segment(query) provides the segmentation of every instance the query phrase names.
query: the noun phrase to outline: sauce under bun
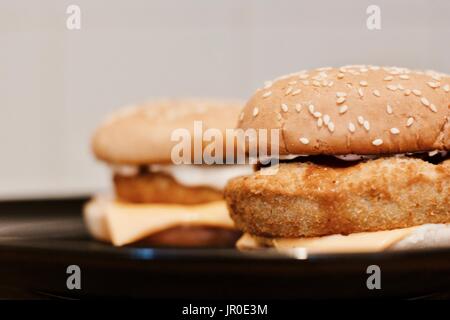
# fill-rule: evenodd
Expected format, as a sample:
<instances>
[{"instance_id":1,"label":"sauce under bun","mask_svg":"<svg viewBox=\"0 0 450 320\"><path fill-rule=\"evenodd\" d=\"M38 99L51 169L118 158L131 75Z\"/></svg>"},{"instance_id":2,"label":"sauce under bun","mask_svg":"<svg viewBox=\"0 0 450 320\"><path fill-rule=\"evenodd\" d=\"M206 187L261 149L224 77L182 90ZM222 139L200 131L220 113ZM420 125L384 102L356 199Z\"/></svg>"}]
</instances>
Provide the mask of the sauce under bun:
<instances>
[{"instance_id":1,"label":"sauce under bun","mask_svg":"<svg viewBox=\"0 0 450 320\"><path fill-rule=\"evenodd\" d=\"M291 74L267 83L265 87L257 91L247 104L240 116L239 128L267 129L280 128L280 154L386 154L450 149L450 76L432 71L425 72L415 71L403 68L367 66L348 66L339 68L323 68Z\"/></svg>"},{"instance_id":2,"label":"sauce under bun","mask_svg":"<svg viewBox=\"0 0 450 320\"><path fill-rule=\"evenodd\" d=\"M209 99L170 99L150 102L142 105L133 106L124 108L114 113L97 129L92 140L92 146L94 153L98 159L115 164L137 164L170 163L172 147L180 142L170 140L173 130L180 128L187 128L193 138L194 121L203 121L203 132L209 128L217 128L225 135L226 129L235 127L243 103L236 101L224 101ZM209 143L203 142L203 148Z\"/></svg>"}]
</instances>

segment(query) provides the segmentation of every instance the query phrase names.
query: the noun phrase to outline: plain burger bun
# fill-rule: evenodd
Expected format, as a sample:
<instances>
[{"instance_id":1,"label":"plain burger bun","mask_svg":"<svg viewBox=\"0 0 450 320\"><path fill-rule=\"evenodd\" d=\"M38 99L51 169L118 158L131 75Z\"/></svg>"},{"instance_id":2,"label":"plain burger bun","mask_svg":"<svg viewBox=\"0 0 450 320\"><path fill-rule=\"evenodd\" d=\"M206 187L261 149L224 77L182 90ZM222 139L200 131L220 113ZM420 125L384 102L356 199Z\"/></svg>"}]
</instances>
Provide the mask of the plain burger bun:
<instances>
[{"instance_id":1,"label":"plain burger bun","mask_svg":"<svg viewBox=\"0 0 450 320\"><path fill-rule=\"evenodd\" d=\"M180 141L171 141L171 135L174 130L180 128L187 128L193 138L194 121L202 121L203 132L209 128L218 128L225 135L225 130L235 128L240 110L242 109L243 103L236 101L228 101L201 99L169 99L150 102L143 104L124 108L112 114L96 131L92 140L92 148L97 158L112 164L134 164L171 163L171 149ZM203 141L203 148L212 142Z\"/></svg>"},{"instance_id":2,"label":"plain burger bun","mask_svg":"<svg viewBox=\"0 0 450 320\"><path fill-rule=\"evenodd\" d=\"M434 72L423 72L394 67L358 66L347 66L339 68L323 68L291 74L267 83L263 89L259 89L246 105L240 117L239 128L269 129L276 128L281 129L280 140L280 154L385 154L450 149L450 76Z\"/></svg>"},{"instance_id":3,"label":"plain burger bun","mask_svg":"<svg viewBox=\"0 0 450 320\"><path fill-rule=\"evenodd\" d=\"M323 166L307 162L281 163L274 174L264 174L261 170L250 176L235 178L229 182L225 190L225 196L231 216L238 228L252 235L287 238L312 237L335 234L347 234L361 232L386 230L409 227L430 223L450 223L450 158L437 165L419 159L403 157L389 157L365 161L346 168Z\"/></svg>"}]
</instances>

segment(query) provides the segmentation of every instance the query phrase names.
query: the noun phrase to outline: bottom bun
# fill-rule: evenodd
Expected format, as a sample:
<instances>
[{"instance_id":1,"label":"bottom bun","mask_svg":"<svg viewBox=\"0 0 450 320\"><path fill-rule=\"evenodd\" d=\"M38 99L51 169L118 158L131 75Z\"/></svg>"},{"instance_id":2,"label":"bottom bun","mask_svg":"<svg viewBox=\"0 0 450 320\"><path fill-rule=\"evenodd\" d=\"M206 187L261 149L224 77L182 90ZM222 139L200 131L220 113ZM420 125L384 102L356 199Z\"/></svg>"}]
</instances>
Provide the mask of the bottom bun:
<instances>
[{"instance_id":1,"label":"bottom bun","mask_svg":"<svg viewBox=\"0 0 450 320\"><path fill-rule=\"evenodd\" d=\"M237 230L205 226L178 226L161 231L155 234L150 235L142 240L132 244L134 246L146 246L171 247L197 248L201 247L214 248L230 248L234 247L237 241L243 233Z\"/></svg>"},{"instance_id":2,"label":"bottom bun","mask_svg":"<svg viewBox=\"0 0 450 320\"><path fill-rule=\"evenodd\" d=\"M339 253L362 252L374 252L400 250L435 248L450 247L450 224L426 224L421 226L383 231L354 233L347 235L332 235L320 237L304 238L268 238L253 236L247 233L242 236L237 243L237 247L242 250L264 248L274 248L280 250L298 249L302 248L311 253Z\"/></svg>"},{"instance_id":3,"label":"bottom bun","mask_svg":"<svg viewBox=\"0 0 450 320\"><path fill-rule=\"evenodd\" d=\"M146 204L134 204L118 202L107 198L97 197L90 201L84 208L84 219L86 227L92 236L98 240L111 243L117 246L130 245L143 245L179 247L233 247L242 233L235 229L233 223L228 214L225 202L223 200L200 205Z\"/></svg>"}]
</instances>

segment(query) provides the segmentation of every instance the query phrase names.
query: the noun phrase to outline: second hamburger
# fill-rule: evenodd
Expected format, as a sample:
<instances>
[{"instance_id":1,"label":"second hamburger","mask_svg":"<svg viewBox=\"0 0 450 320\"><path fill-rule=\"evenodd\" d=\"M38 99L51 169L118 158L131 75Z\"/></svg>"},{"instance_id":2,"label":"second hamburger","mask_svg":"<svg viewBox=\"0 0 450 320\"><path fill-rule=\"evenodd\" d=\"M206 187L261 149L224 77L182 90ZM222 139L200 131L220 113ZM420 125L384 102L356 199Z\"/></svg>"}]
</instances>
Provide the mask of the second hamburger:
<instances>
[{"instance_id":1,"label":"second hamburger","mask_svg":"<svg viewBox=\"0 0 450 320\"><path fill-rule=\"evenodd\" d=\"M414 71L404 68L369 66L362 65L337 68L323 68L287 75L268 83L253 96L244 109L239 126L243 129L269 130L276 129L281 131L279 144L280 164L274 167L263 168L251 176L235 178L226 187L225 194L232 217L238 227L247 234L237 244L242 248L268 247L287 248L303 247L318 251L376 251L390 249L450 245L450 160L448 154L450 147L450 76L441 73Z\"/></svg>"},{"instance_id":2,"label":"second hamburger","mask_svg":"<svg viewBox=\"0 0 450 320\"><path fill-rule=\"evenodd\" d=\"M224 134L226 130L234 128L242 105L238 102L197 99L169 99L121 109L108 118L97 130L93 138L92 147L97 158L104 161L111 167L115 192L114 197L97 197L87 204L84 214L86 224L91 234L96 238L119 246L131 244L142 244L156 246L189 247L226 247L233 246L240 233L234 226L228 214L223 197L223 189L228 179L252 172L251 166L241 165L173 164L172 151L178 142L172 140L172 135L175 130L183 130L194 138L195 121L201 122L205 131L210 128ZM200 137L199 151L202 155L209 142ZM194 145L189 141L186 152L194 154ZM224 152L231 146L224 145Z\"/></svg>"}]
</instances>

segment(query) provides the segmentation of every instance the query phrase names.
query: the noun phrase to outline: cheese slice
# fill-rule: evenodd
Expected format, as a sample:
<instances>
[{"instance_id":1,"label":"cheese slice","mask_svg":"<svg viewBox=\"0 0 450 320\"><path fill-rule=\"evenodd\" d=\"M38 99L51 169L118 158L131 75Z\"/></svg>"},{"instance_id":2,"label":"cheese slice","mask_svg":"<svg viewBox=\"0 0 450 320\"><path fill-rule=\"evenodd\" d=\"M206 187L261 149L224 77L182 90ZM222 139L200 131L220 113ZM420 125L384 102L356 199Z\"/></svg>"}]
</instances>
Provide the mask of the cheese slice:
<instances>
[{"instance_id":1,"label":"cheese slice","mask_svg":"<svg viewBox=\"0 0 450 320\"><path fill-rule=\"evenodd\" d=\"M248 249L266 247L272 247L278 249L292 249L303 248L312 253L364 252L375 252L385 250L413 233L419 227L406 228L383 231L354 233L349 235L333 235L320 237L304 238L267 238L255 237L248 234L243 235L236 245L241 249Z\"/></svg>"},{"instance_id":2,"label":"cheese slice","mask_svg":"<svg viewBox=\"0 0 450 320\"><path fill-rule=\"evenodd\" d=\"M98 199L94 199L86 207L84 216L89 230L96 238L103 240L108 240L115 245L120 246L135 242L155 233L174 227L182 225L197 226L207 226L229 228L234 228L234 224L229 216L225 201L217 201L199 205L148 204L130 204L111 200L107 201ZM99 218L99 212L101 212L101 218Z\"/></svg>"}]
</instances>

